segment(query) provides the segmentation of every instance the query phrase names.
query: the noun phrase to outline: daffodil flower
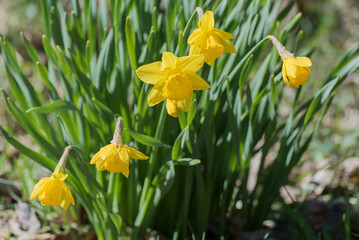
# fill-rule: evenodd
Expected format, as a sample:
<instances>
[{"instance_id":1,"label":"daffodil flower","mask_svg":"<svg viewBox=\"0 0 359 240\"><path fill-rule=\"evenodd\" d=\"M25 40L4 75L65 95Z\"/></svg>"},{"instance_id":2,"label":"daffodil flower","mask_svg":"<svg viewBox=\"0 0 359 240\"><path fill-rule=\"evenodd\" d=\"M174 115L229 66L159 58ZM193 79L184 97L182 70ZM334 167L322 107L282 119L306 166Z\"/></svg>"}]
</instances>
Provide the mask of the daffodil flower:
<instances>
[{"instance_id":1,"label":"daffodil flower","mask_svg":"<svg viewBox=\"0 0 359 240\"><path fill-rule=\"evenodd\" d=\"M126 146L122 142L121 134L122 130L122 118L118 118L114 135L114 137L111 143L101 148L91 159L90 164L96 164L97 171L102 171L106 170L110 172L117 173L122 173L127 179L129 174L129 166L130 158L142 160L148 159L148 157L139 151L131 147Z\"/></svg>"},{"instance_id":2,"label":"daffodil flower","mask_svg":"<svg viewBox=\"0 0 359 240\"><path fill-rule=\"evenodd\" d=\"M310 74L311 76L312 74L310 68L309 68L312 64L311 60L307 57L293 57L291 58L284 58L283 60L282 71L282 75L285 83L289 88L291 84L292 85L296 87L307 84L307 80Z\"/></svg>"},{"instance_id":3,"label":"daffodil flower","mask_svg":"<svg viewBox=\"0 0 359 240\"><path fill-rule=\"evenodd\" d=\"M166 107L168 114L174 117L178 117L179 110L186 112L188 111L192 101L193 95L193 90L202 90L210 88L209 84L199 76L195 74L203 67L205 59L203 54L181 57L177 57L173 54L169 52L164 52L162 56L162 61L159 61L139 67L136 72L138 77L145 83L153 84L154 86L148 96L148 106L154 106L167 98Z\"/></svg>"},{"instance_id":4,"label":"daffodil flower","mask_svg":"<svg viewBox=\"0 0 359 240\"><path fill-rule=\"evenodd\" d=\"M67 147L57 166L51 176L42 179L35 185L32 193L30 199L38 198L42 205L57 206L61 206L65 210L67 210L70 204L74 205L75 203L74 199L68 186L64 182L68 175L63 173L64 171L68 155L71 148Z\"/></svg>"},{"instance_id":5,"label":"daffodil flower","mask_svg":"<svg viewBox=\"0 0 359 240\"><path fill-rule=\"evenodd\" d=\"M191 46L189 55L197 54L202 53L205 55L205 60L207 64L212 65L215 59L221 56L224 52L231 53L236 53L233 43L229 40L235 38L234 35L214 27L214 17L212 11L207 11L199 21L198 24L198 28L193 31L189 37L187 43Z\"/></svg>"},{"instance_id":6,"label":"daffodil flower","mask_svg":"<svg viewBox=\"0 0 359 240\"><path fill-rule=\"evenodd\" d=\"M283 61L282 70L282 76L285 83L289 87L292 85L296 87L307 84L307 82L309 75L312 75L310 68L312 64L311 60L307 57L295 57L294 54L286 50L284 46L273 36L268 36L267 38L272 41Z\"/></svg>"}]
</instances>

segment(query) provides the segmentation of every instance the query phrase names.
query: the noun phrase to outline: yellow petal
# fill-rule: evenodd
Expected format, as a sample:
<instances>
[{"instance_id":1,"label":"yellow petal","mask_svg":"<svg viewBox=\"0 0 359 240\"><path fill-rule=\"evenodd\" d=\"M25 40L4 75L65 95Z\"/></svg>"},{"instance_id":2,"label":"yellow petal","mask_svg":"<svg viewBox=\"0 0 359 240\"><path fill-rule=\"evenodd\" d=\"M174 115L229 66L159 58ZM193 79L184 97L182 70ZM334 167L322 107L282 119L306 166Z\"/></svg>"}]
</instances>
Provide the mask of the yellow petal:
<instances>
[{"instance_id":1,"label":"yellow petal","mask_svg":"<svg viewBox=\"0 0 359 240\"><path fill-rule=\"evenodd\" d=\"M219 39L221 43L224 47L225 52L230 53L236 53L235 47L233 43L230 40L226 39L220 39L222 38Z\"/></svg>"},{"instance_id":2,"label":"yellow petal","mask_svg":"<svg viewBox=\"0 0 359 240\"><path fill-rule=\"evenodd\" d=\"M130 159L129 155L129 151L121 146L120 149L115 157L108 159L105 164L106 168L109 172L118 173L120 172L124 174L126 178L127 176L128 178L129 170L129 159Z\"/></svg>"},{"instance_id":3,"label":"yellow petal","mask_svg":"<svg viewBox=\"0 0 359 240\"><path fill-rule=\"evenodd\" d=\"M199 55L194 55L182 57L179 58L179 69L182 71L191 71L195 73L199 71L202 67L205 61L205 56L202 54L197 54Z\"/></svg>"},{"instance_id":4,"label":"yellow petal","mask_svg":"<svg viewBox=\"0 0 359 240\"><path fill-rule=\"evenodd\" d=\"M205 30L209 30L214 27L214 19L213 12L211 11L207 11L201 19L199 20L198 25L201 29L207 31Z\"/></svg>"},{"instance_id":5,"label":"yellow petal","mask_svg":"<svg viewBox=\"0 0 359 240\"><path fill-rule=\"evenodd\" d=\"M42 179L34 186L34 189L30 197L30 199L34 199L35 198L40 194L43 189L44 185L49 182L52 178L50 177L46 177Z\"/></svg>"},{"instance_id":6,"label":"yellow petal","mask_svg":"<svg viewBox=\"0 0 359 240\"><path fill-rule=\"evenodd\" d=\"M285 64L286 74L288 76L294 78L296 78L298 74L297 75L297 71L298 67L294 65L290 64L289 63L285 61L283 64L284 66Z\"/></svg>"},{"instance_id":7,"label":"yellow petal","mask_svg":"<svg viewBox=\"0 0 359 240\"><path fill-rule=\"evenodd\" d=\"M100 161L96 162L96 167L98 171L102 171L106 170L105 166L106 160L102 159Z\"/></svg>"},{"instance_id":8,"label":"yellow petal","mask_svg":"<svg viewBox=\"0 0 359 240\"><path fill-rule=\"evenodd\" d=\"M161 71L161 67L162 65L161 61L159 61L157 62L152 63L139 67L136 71L136 73L140 80L146 83L152 84L156 84L160 80L165 78L167 73L163 71Z\"/></svg>"},{"instance_id":9,"label":"yellow petal","mask_svg":"<svg viewBox=\"0 0 359 240\"><path fill-rule=\"evenodd\" d=\"M200 37L200 36L202 32L203 31L199 28L198 28L194 30L191 34L188 39L187 44L191 45L195 44L197 38Z\"/></svg>"},{"instance_id":10,"label":"yellow petal","mask_svg":"<svg viewBox=\"0 0 359 240\"><path fill-rule=\"evenodd\" d=\"M121 173L127 178L128 178L129 172L129 163L121 163L121 170L122 168Z\"/></svg>"},{"instance_id":11,"label":"yellow petal","mask_svg":"<svg viewBox=\"0 0 359 240\"><path fill-rule=\"evenodd\" d=\"M75 204L74 199L71 192L68 187L64 182L62 185L62 196L60 206L65 210L67 210L71 202L72 206L73 205Z\"/></svg>"},{"instance_id":12,"label":"yellow petal","mask_svg":"<svg viewBox=\"0 0 359 240\"><path fill-rule=\"evenodd\" d=\"M289 64L302 67L310 67L312 64L311 60L307 57L296 57L292 58L286 58L282 60L287 63L288 64Z\"/></svg>"},{"instance_id":13,"label":"yellow petal","mask_svg":"<svg viewBox=\"0 0 359 240\"><path fill-rule=\"evenodd\" d=\"M121 161L125 163L129 163L130 161L130 153L129 149L124 146L126 145L121 145L121 147L119 149L119 157L120 161Z\"/></svg>"},{"instance_id":14,"label":"yellow petal","mask_svg":"<svg viewBox=\"0 0 359 240\"><path fill-rule=\"evenodd\" d=\"M199 54L203 53L201 51L201 48L197 45L192 45L190 48L189 56Z\"/></svg>"},{"instance_id":15,"label":"yellow petal","mask_svg":"<svg viewBox=\"0 0 359 240\"><path fill-rule=\"evenodd\" d=\"M285 83L289 88L291 87L288 81L288 79L286 75L285 64L283 64L282 67L282 76Z\"/></svg>"},{"instance_id":16,"label":"yellow petal","mask_svg":"<svg viewBox=\"0 0 359 240\"><path fill-rule=\"evenodd\" d=\"M38 199L42 204L52 206L57 206L61 203L62 193L62 184L63 182L58 179L54 178L52 178L52 180L47 182L47 183L44 185L43 190L39 196Z\"/></svg>"},{"instance_id":17,"label":"yellow petal","mask_svg":"<svg viewBox=\"0 0 359 240\"><path fill-rule=\"evenodd\" d=\"M211 31L214 31L220 39L232 39L236 37L230 33L224 31L216 28L215 28Z\"/></svg>"},{"instance_id":18,"label":"yellow petal","mask_svg":"<svg viewBox=\"0 0 359 240\"><path fill-rule=\"evenodd\" d=\"M168 99L167 99L166 103L166 107L168 114L172 116L173 117L177 118L178 116L178 110L176 106L177 105L174 105L172 101Z\"/></svg>"},{"instance_id":19,"label":"yellow petal","mask_svg":"<svg viewBox=\"0 0 359 240\"><path fill-rule=\"evenodd\" d=\"M145 155L139 151L134 148L123 145L121 145L129 150L129 154L130 158L134 159L143 160L147 160L148 158L149 157Z\"/></svg>"},{"instance_id":20,"label":"yellow petal","mask_svg":"<svg viewBox=\"0 0 359 240\"><path fill-rule=\"evenodd\" d=\"M155 105L164 100L166 98L162 96L162 89L165 83L165 80L160 80L162 81L157 82L150 92L148 96L148 104L150 107Z\"/></svg>"},{"instance_id":21,"label":"yellow petal","mask_svg":"<svg viewBox=\"0 0 359 240\"><path fill-rule=\"evenodd\" d=\"M177 67L178 63L178 58L173 53L169 52L164 52L162 55L162 60L161 69L162 71L169 70L169 69Z\"/></svg>"},{"instance_id":22,"label":"yellow petal","mask_svg":"<svg viewBox=\"0 0 359 240\"><path fill-rule=\"evenodd\" d=\"M211 87L207 82L198 75L192 72L188 71L186 71L185 74L188 75L188 76L192 83L192 86L193 90L202 90L207 89Z\"/></svg>"},{"instance_id":23,"label":"yellow petal","mask_svg":"<svg viewBox=\"0 0 359 240\"><path fill-rule=\"evenodd\" d=\"M103 160L110 157L115 154L116 154L117 150L115 145L111 143L101 148L98 153L95 154L92 158L90 162L90 164L94 164L102 159Z\"/></svg>"}]
</instances>

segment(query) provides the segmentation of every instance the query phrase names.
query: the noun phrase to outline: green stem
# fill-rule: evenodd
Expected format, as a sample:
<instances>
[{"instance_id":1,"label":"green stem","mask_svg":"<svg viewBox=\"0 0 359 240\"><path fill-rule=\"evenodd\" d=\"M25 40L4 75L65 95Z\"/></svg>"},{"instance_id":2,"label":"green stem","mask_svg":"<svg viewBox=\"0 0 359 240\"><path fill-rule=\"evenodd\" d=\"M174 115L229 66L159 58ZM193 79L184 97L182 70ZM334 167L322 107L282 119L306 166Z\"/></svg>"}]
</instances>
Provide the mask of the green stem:
<instances>
[{"instance_id":1,"label":"green stem","mask_svg":"<svg viewBox=\"0 0 359 240\"><path fill-rule=\"evenodd\" d=\"M146 178L145 179L143 189L141 195L140 202L140 206L144 204L149 186L152 179L155 163L158 149L157 147L153 149L149 158L149 165ZM165 103L163 103L161 111L159 120L156 131L155 136L156 139L161 139L161 138L163 134L164 126L167 115L166 110Z\"/></svg>"}]
</instances>

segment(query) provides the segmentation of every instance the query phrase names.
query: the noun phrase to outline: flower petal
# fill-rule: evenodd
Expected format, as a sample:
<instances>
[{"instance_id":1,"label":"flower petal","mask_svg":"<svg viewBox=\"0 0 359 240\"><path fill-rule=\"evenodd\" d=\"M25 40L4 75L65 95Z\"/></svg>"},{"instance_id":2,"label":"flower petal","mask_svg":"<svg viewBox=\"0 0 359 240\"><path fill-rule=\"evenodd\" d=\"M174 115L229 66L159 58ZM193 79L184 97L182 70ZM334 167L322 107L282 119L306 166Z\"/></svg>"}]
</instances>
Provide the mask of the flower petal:
<instances>
[{"instance_id":1,"label":"flower petal","mask_svg":"<svg viewBox=\"0 0 359 240\"><path fill-rule=\"evenodd\" d=\"M298 74L297 71L299 67L296 66L288 63L289 62L284 61L283 65L285 65L286 73L287 76L294 78L296 78Z\"/></svg>"},{"instance_id":2,"label":"flower petal","mask_svg":"<svg viewBox=\"0 0 359 240\"><path fill-rule=\"evenodd\" d=\"M96 163L96 167L98 171L102 171L106 170L105 164L106 162L107 161L102 159Z\"/></svg>"},{"instance_id":3,"label":"flower petal","mask_svg":"<svg viewBox=\"0 0 359 240\"><path fill-rule=\"evenodd\" d=\"M236 37L232 34L224 31L220 29L215 28L211 30L214 31L220 39L232 39Z\"/></svg>"},{"instance_id":4,"label":"flower petal","mask_svg":"<svg viewBox=\"0 0 359 240\"><path fill-rule=\"evenodd\" d=\"M177 67L178 63L178 57L173 54L174 53L168 52L163 52L162 56L162 60L161 69L162 71L169 70L169 69Z\"/></svg>"},{"instance_id":5,"label":"flower petal","mask_svg":"<svg viewBox=\"0 0 359 240\"><path fill-rule=\"evenodd\" d=\"M179 69L182 71L191 71L195 73L199 71L202 67L205 61L205 56L202 54L197 54L199 55L194 55L182 57L179 58Z\"/></svg>"},{"instance_id":6,"label":"flower petal","mask_svg":"<svg viewBox=\"0 0 359 240\"><path fill-rule=\"evenodd\" d=\"M236 53L236 50L234 45L231 41L227 39L223 39L219 38L220 41L224 47L225 52L230 53Z\"/></svg>"},{"instance_id":7,"label":"flower petal","mask_svg":"<svg viewBox=\"0 0 359 240\"><path fill-rule=\"evenodd\" d=\"M199 28L198 28L193 31L192 32L188 39L187 44L192 45L194 45L198 37L200 37L200 36L202 32L203 31Z\"/></svg>"},{"instance_id":8,"label":"flower petal","mask_svg":"<svg viewBox=\"0 0 359 240\"><path fill-rule=\"evenodd\" d=\"M125 177L128 177L129 171L129 159L130 159L129 155L129 151L121 145L120 150L119 150L117 155L112 158L107 160L105 164L106 169L110 172L117 173L121 172Z\"/></svg>"},{"instance_id":9,"label":"flower petal","mask_svg":"<svg viewBox=\"0 0 359 240\"><path fill-rule=\"evenodd\" d=\"M146 83L153 84L155 84L162 79L163 79L166 77L167 73L163 71L161 71L161 67L162 65L161 61L156 62L152 63L139 67L136 71L136 73L140 80Z\"/></svg>"},{"instance_id":10,"label":"flower petal","mask_svg":"<svg viewBox=\"0 0 359 240\"><path fill-rule=\"evenodd\" d=\"M53 179L50 177L46 177L42 179L34 186L34 189L30 197L30 199L34 199L35 198L40 194L43 189L44 185L49 182L49 181Z\"/></svg>"},{"instance_id":11,"label":"flower petal","mask_svg":"<svg viewBox=\"0 0 359 240\"><path fill-rule=\"evenodd\" d=\"M207 89L211 87L207 82L198 75L192 72L188 71L186 71L185 74L188 75L188 76L192 83L192 86L193 90L202 90Z\"/></svg>"},{"instance_id":12,"label":"flower petal","mask_svg":"<svg viewBox=\"0 0 359 240\"><path fill-rule=\"evenodd\" d=\"M289 64L302 67L308 67L312 66L312 64L311 60L307 57L296 57L292 58L286 58L282 60L286 62Z\"/></svg>"},{"instance_id":13,"label":"flower petal","mask_svg":"<svg viewBox=\"0 0 359 240\"><path fill-rule=\"evenodd\" d=\"M58 179L54 178L52 178L51 181L49 181L44 185L43 190L38 198L38 199L42 204L47 205L54 206L58 206L61 202L62 195L62 191L60 190L59 192L59 189L62 189L62 184L63 182Z\"/></svg>"},{"instance_id":14,"label":"flower petal","mask_svg":"<svg viewBox=\"0 0 359 240\"><path fill-rule=\"evenodd\" d=\"M286 74L285 64L283 64L282 67L282 76L285 83L290 89L291 87L289 83L288 79L286 75L287 73Z\"/></svg>"},{"instance_id":15,"label":"flower petal","mask_svg":"<svg viewBox=\"0 0 359 240\"><path fill-rule=\"evenodd\" d=\"M130 151L124 146L126 145L121 145L119 149L119 160L125 163L129 163L130 161Z\"/></svg>"},{"instance_id":16,"label":"flower petal","mask_svg":"<svg viewBox=\"0 0 359 240\"><path fill-rule=\"evenodd\" d=\"M101 148L92 158L90 162L90 164L94 164L102 159L103 160L110 157L115 154L116 154L117 150L115 145L111 143Z\"/></svg>"},{"instance_id":17,"label":"flower petal","mask_svg":"<svg viewBox=\"0 0 359 240\"><path fill-rule=\"evenodd\" d=\"M129 150L129 154L130 158L134 159L143 160L147 160L149 157L139 151L134 148L126 146L127 145L121 145L124 147L128 149Z\"/></svg>"},{"instance_id":18,"label":"flower petal","mask_svg":"<svg viewBox=\"0 0 359 240\"><path fill-rule=\"evenodd\" d=\"M197 45L192 45L190 48L189 56L194 55L201 54L202 52L201 53L201 48Z\"/></svg>"},{"instance_id":19,"label":"flower petal","mask_svg":"<svg viewBox=\"0 0 359 240\"><path fill-rule=\"evenodd\" d=\"M166 103L166 107L168 114L172 116L173 117L177 118L178 116L178 109L176 105L172 102L172 100L167 99Z\"/></svg>"},{"instance_id":20,"label":"flower petal","mask_svg":"<svg viewBox=\"0 0 359 240\"><path fill-rule=\"evenodd\" d=\"M62 196L60 206L65 210L67 210L71 202L72 206L73 205L75 204L74 199L70 190L69 191L69 187L64 183L62 185Z\"/></svg>"},{"instance_id":21,"label":"flower petal","mask_svg":"<svg viewBox=\"0 0 359 240\"><path fill-rule=\"evenodd\" d=\"M150 92L148 96L148 104L150 107L155 105L164 100L166 98L162 96L162 89L165 83L165 80L160 80L162 81L157 82L154 86Z\"/></svg>"},{"instance_id":22,"label":"flower petal","mask_svg":"<svg viewBox=\"0 0 359 240\"><path fill-rule=\"evenodd\" d=\"M213 12L211 11L207 11L200 20L199 19L198 26L203 30L209 30L214 27L214 19Z\"/></svg>"}]
</instances>

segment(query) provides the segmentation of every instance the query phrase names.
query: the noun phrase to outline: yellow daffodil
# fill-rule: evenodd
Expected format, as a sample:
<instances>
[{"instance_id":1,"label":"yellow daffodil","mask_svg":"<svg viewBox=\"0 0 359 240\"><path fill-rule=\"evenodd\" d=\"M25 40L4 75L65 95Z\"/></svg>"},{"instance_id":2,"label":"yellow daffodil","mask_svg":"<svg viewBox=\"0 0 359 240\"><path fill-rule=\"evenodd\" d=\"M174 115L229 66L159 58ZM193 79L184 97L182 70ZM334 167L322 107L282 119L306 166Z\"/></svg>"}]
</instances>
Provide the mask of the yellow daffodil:
<instances>
[{"instance_id":1,"label":"yellow daffodil","mask_svg":"<svg viewBox=\"0 0 359 240\"><path fill-rule=\"evenodd\" d=\"M68 175L61 173L52 173L51 177L47 177L42 179L35 185L32 193L30 199L38 198L42 205L57 206L61 206L65 210L67 210L70 204L75 205L74 199L70 191L68 186L64 182L64 181Z\"/></svg>"},{"instance_id":2,"label":"yellow daffodil","mask_svg":"<svg viewBox=\"0 0 359 240\"><path fill-rule=\"evenodd\" d=\"M284 58L283 61L282 70L282 74L284 81L289 88L291 84L292 85L298 87L301 85L303 85L307 84L307 80L309 75L312 75L310 68L309 68L312 64L311 60L307 57L293 57L291 58Z\"/></svg>"},{"instance_id":3,"label":"yellow daffodil","mask_svg":"<svg viewBox=\"0 0 359 240\"><path fill-rule=\"evenodd\" d=\"M59 163L55 169L54 173L52 173L51 177L47 177L42 179L35 185L32 193L30 199L38 198L42 205L57 206L61 206L65 210L67 210L70 204L74 205L75 203L74 199L68 186L64 182L68 175L63 173L64 171L69 152L71 149L70 147L66 147L64 153L59 162Z\"/></svg>"},{"instance_id":4,"label":"yellow daffodil","mask_svg":"<svg viewBox=\"0 0 359 240\"><path fill-rule=\"evenodd\" d=\"M215 59L221 56L224 52L231 53L237 53L233 44L230 40L234 38L234 35L216 28L214 26L214 19L212 11L207 11L199 21L198 24L198 28L193 31L189 37L187 43L191 46L189 55L197 54L202 53L205 55L205 60L207 64L212 65Z\"/></svg>"},{"instance_id":5,"label":"yellow daffodil","mask_svg":"<svg viewBox=\"0 0 359 240\"><path fill-rule=\"evenodd\" d=\"M96 164L96 168L100 171L106 170L110 172L117 173L121 172L128 179L129 171L129 166L130 158L142 160L148 159L148 157L139 151L131 147L123 145L121 136L122 128L122 118L118 118L114 135L114 137L111 143L101 148L100 151L95 154L92 158L90 164Z\"/></svg>"},{"instance_id":6,"label":"yellow daffodil","mask_svg":"<svg viewBox=\"0 0 359 240\"><path fill-rule=\"evenodd\" d=\"M284 46L273 36L268 36L267 38L272 41L273 45L277 48L277 50L283 61L282 70L282 76L285 83L289 88L291 84L292 85L297 87L307 84L308 75L312 75L310 68L312 64L311 60L307 57L295 57L294 54L286 50Z\"/></svg>"},{"instance_id":7,"label":"yellow daffodil","mask_svg":"<svg viewBox=\"0 0 359 240\"><path fill-rule=\"evenodd\" d=\"M164 52L162 56L162 61L159 61L139 67L136 72L138 77L145 83L153 84L154 86L148 96L148 105L153 106L166 99L166 107L168 114L174 117L178 117L179 110L187 112L191 104L193 96L193 90L202 90L210 88L209 84L199 76L195 74L203 67L205 59L203 54L181 57L177 57L173 54L169 52Z\"/></svg>"}]
</instances>

